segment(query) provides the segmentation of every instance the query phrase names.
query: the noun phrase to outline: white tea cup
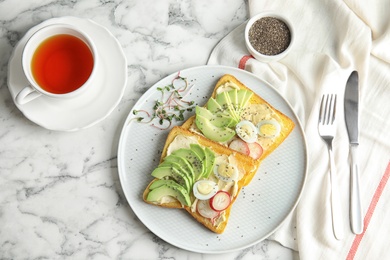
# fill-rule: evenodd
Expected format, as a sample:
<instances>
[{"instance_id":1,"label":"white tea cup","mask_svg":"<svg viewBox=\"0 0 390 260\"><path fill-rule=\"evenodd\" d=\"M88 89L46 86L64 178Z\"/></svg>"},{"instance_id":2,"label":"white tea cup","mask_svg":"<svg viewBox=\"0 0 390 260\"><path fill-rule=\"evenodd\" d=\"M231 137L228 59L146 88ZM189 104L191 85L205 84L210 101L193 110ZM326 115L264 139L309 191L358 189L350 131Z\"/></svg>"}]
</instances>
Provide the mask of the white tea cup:
<instances>
[{"instance_id":1,"label":"white tea cup","mask_svg":"<svg viewBox=\"0 0 390 260\"><path fill-rule=\"evenodd\" d=\"M96 48L93 42L88 35L74 26L66 24L53 24L40 29L29 38L23 50L22 57L22 66L24 74L28 81L29 85L25 86L15 97L17 104L22 105L27 103L43 95L48 97L60 99L71 98L79 95L85 91L91 84L95 76L98 63L98 57Z\"/></svg>"}]
</instances>

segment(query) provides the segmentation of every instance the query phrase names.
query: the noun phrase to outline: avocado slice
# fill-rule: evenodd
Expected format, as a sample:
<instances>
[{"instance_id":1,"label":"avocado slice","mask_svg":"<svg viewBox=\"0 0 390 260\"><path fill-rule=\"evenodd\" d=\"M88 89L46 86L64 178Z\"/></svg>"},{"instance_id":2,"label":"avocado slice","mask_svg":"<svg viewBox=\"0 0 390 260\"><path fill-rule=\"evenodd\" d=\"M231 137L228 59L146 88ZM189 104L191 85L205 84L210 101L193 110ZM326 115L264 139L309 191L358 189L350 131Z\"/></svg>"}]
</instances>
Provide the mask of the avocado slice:
<instances>
[{"instance_id":1,"label":"avocado slice","mask_svg":"<svg viewBox=\"0 0 390 260\"><path fill-rule=\"evenodd\" d=\"M222 92L216 96L216 100L220 106L221 106L223 111L227 111L233 119L239 120L239 118L234 109L231 101L229 96L227 92Z\"/></svg>"},{"instance_id":2,"label":"avocado slice","mask_svg":"<svg viewBox=\"0 0 390 260\"><path fill-rule=\"evenodd\" d=\"M207 109L211 112L215 114L216 113L222 113L224 112L222 108L218 102L213 98L212 99L211 97L207 103Z\"/></svg>"},{"instance_id":3,"label":"avocado slice","mask_svg":"<svg viewBox=\"0 0 390 260\"><path fill-rule=\"evenodd\" d=\"M229 116L222 113L218 112L214 114L209 110L203 107L196 106L196 115L198 115L202 116L206 118L214 125L218 127L224 127L228 126L232 123L233 119Z\"/></svg>"},{"instance_id":4,"label":"avocado slice","mask_svg":"<svg viewBox=\"0 0 390 260\"><path fill-rule=\"evenodd\" d=\"M239 113L237 113L239 110L239 106L240 104L238 100L238 96L237 93L238 93L237 89L234 89L227 92L227 93L229 97L233 108L237 115L239 116Z\"/></svg>"},{"instance_id":5,"label":"avocado slice","mask_svg":"<svg viewBox=\"0 0 390 260\"><path fill-rule=\"evenodd\" d=\"M248 102L253 95L253 92L244 89L237 91L238 102L239 100L241 109L244 109L247 105Z\"/></svg>"},{"instance_id":6,"label":"avocado slice","mask_svg":"<svg viewBox=\"0 0 390 260\"><path fill-rule=\"evenodd\" d=\"M190 149L182 148L179 149L171 153L174 155L185 159L190 163L193 169L195 176L195 180L200 180L198 179L202 176L204 169L203 163L200 158L195 152Z\"/></svg>"},{"instance_id":7,"label":"avocado slice","mask_svg":"<svg viewBox=\"0 0 390 260\"><path fill-rule=\"evenodd\" d=\"M206 147L204 148L198 144L191 144L190 147L195 153L197 153L203 162L204 167L204 171L201 177L208 178L210 174L213 169L215 162L215 155L213 151L210 148Z\"/></svg>"},{"instance_id":8,"label":"avocado slice","mask_svg":"<svg viewBox=\"0 0 390 260\"><path fill-rule=\"evenodd\" d=\"M212 172L215 165L215 155L213 151L209 148L207 147L204 149L206 157L205 164L205 169L206 167L203 178L208 178L211 172Z\"/></svg>"},{"instance_id":9,"label":"avocado slice","mask_svg":"<svg viewBox=\"0 0 390 260\"><path fill-rule=\"evenodd\" d=\"M153 181L151 185L149 186L149 190L152 190L159 187L163 185L166 185L171 184L176 182L172 180L160 179L158 180Z\"/></svg>"},{"instance_id":10,"label":"avocado slice","mask_svg":"<svg viewBox=\"0 0 390 260\"><path fill-rule=\"evenodd\" d=\"M200 159L203 165L203 170L201 175L204 176L206 168L205 161L206 163L206 155L204 149L198 144L190 144L190 149L196 153Z\"/></svg>"},{"instance_id":11,"label":"avocado slice","mask_svg":"<svg viewBox=\"0 0 390 260\"><path fill-rule=\"evenodd\" d=\"M178 184L182 186L189 192L192 188L192 179L191 181L189 180L187 175L181 171L180 166L176 165L174 167L173 163L169 164L166 164L162 163L154 170L153 171L151 175L156 178L160 179L171 178L175 180Z\"/></svg>"},{"instance_id":12,"label":"avocado slice","mask_svg":"<svg viewBox=\"0 0 390 260\"><path fill-rule=\"evenodd\" d=\"M226 117L231 119L230 123L227 125L225 126L229 127L233 127L240 121L236 118L233 118L226 106L223 108L214 98L210 98L207 104L207 109L213 114L220 117ZM216 126L220 127L224 127L222 125L220 126L216 125Z\"/></svg>"},{"instance_id":13,"label":"avocado slice","mask_svg":"<svg viewBox=\"0 0 390 260\"><path fill-rule=\"evenodd\" d=\"M181 157L176 156L171 154L172 155L166 156L163 163L166 162L168 163L171 162L178 164L184 173L187 174L189 179L192 180L192 183L196 182L195 181L195 174L191 165L188 161Z\"/></svg>"},{"instance_id":14,"label":"avocado slice","mask_svg":"<svg viewBox=\"0 0 390 260\"><path fill-rule=\"evenodd\" d=\"M168 196L172 197L178 200L179 200L182 205L191 206L191 201L189 193L181 186L175 182L171 180L158 180L154 182L153 182L149 188L149 192L146 198L147 201L154 202L160 202L163 197Z\"/></svg>"},{"instance_id":15,"label":"avocado slice","mask_svg":"<svg viewBox=\"0 0 390 260\"><path fill-rule=\"evenodd\" d=\"M190 144L190 149L196 153L202 162L205 162L206 155L204 149L198 144Z\"/></svg>"},{"instance_id":16,"label":"avocado slice","mask_svg":"<svg viewBox=\"0 0 390 260\"><path fill-rule=\"evenodd\" d=\"M203 117L198 115L195 119L195 122L197 126L206 137L214 141L219 142L225 142L230 140L235 136L235 132L234 130L227 127L217 127L210 123L210 121Z\"/></svg>"}]
</instances>

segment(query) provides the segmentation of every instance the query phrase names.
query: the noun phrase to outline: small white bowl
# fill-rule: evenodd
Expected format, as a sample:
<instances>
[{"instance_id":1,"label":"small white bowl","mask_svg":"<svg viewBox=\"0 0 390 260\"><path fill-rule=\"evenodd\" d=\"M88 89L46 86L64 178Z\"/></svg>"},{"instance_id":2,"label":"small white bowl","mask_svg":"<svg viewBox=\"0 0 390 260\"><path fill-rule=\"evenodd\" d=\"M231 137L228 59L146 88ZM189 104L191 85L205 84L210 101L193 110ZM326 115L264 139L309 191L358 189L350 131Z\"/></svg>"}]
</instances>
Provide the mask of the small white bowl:
<instances>
[{"instance_id":1,"label":"small white bowl","mask_svg":"<svg viewBox=\"0 0 390 260\"><path fill-rule=\"evenodd\" d=\"M252 56L256 59L260 61L266 62L275 61L282 59L291 49L294 41L295 35L292 24L284 17L276 13L267 11L268 12L263 12L256 15L251 18L247 23L245 30L245 43L248 50ZM288 47L282 52L278 54L274 55L269 55L263 54L254 49L252 45L249 40L249 31L253 24L258 20L265 17L272 17L277 19L285 23L289 29L290 33L290 42Z\"/></svg>"}]
</instances>

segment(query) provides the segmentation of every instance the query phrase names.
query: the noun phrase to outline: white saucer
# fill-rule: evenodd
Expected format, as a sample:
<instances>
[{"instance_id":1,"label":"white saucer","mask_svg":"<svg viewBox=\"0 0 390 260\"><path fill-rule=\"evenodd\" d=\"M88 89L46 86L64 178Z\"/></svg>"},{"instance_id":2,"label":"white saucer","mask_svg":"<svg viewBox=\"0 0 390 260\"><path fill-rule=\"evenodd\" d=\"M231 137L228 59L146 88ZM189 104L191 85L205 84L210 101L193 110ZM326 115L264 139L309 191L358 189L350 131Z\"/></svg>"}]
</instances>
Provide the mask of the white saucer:
<instances>
[{"instance_id":1,"label":"white saucer","mask_svg":"<svg viewBox=\"0 0 390 260\"><path fill-rule=\"evenodd\" d=\"M26 104L22 105L15 104L26 117L35 123L50 130L67 131L75 131L89 127L99 122L108 116L119 103L123 95L127 81L127 63L122 49L116 38L105 28L91 20L72 17L62 17L48 20L30 29L26 34L19 42L15 48L9 62L8 73L8 86L11 94L14 100L17 93L28 84L22 70L21 57L23 48L28 38L36 31L41 28L50 24L58 23L62 23L74 25L87 32L90 36L96 45L100 59L97 76L94 84L81 95L71 99L61 100L54 99L42 96Z\"/></svg>"}]
</instances>

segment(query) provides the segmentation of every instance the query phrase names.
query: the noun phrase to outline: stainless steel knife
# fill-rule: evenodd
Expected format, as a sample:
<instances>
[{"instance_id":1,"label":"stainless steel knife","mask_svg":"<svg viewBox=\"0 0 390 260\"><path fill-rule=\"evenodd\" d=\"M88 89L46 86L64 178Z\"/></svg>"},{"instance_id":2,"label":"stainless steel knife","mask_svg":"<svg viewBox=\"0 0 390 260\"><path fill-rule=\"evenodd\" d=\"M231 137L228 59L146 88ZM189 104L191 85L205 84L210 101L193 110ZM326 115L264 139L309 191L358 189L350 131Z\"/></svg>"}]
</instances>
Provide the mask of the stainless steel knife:
<instances>
[{"instance_id":1,"label":"stainless steel knife","mask_svg":"<svg viewBox=\"0 0 390 260\"><path fill-rule=\"evenodd\" d=\"M356 234L361 234L363 230L363 221L361 204L361 200L359 180L358 154L359 138L359 90L358 73L357 71L353 71L348 79L345 92L344 103L345 120L350 144L350 218L351 230Z\"/></svg>"}]
</instances>

